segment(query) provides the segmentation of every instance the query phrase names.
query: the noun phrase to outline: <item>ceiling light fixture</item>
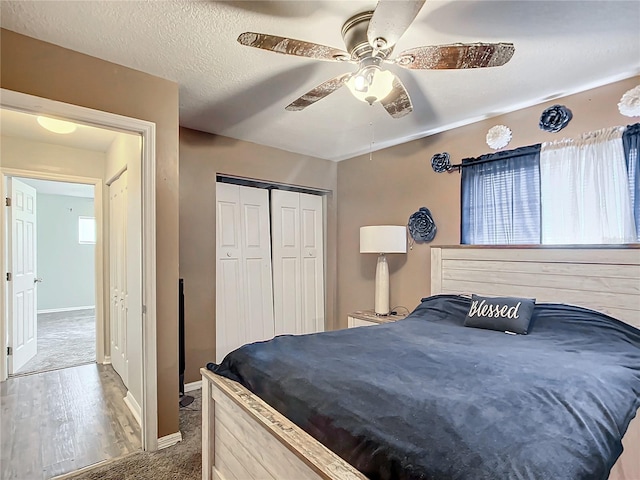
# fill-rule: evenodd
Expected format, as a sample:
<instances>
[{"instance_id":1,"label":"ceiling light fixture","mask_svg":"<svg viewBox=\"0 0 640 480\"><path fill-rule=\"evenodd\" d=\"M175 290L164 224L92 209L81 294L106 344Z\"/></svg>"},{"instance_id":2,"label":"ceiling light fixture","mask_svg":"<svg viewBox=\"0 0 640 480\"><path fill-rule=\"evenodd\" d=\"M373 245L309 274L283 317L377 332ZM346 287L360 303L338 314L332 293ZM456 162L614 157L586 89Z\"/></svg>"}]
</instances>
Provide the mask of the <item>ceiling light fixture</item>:
<instances>
[{"instance_id":1,"label":"ceiling light fixture","mask_svg":"<svg viewBox=\"0 0 640 480\"><path fill-rule=\"evenodd\" d=\"M73 132L77 129L77 125L75 123L42 116L38 116L37 119L38 123L44 128L52 132L60 134L68 134Z\"/></svg>"},{"instance_id":2,"label":"ceiling light fixture","mask_svg":"<svg viewBox=\"0 0 640 480\"><path fill-rule=\"evenodd\" d=\"M372 105L374 102L382 100L390 94L393 89L394 75L389 71L381 69L379 65L380 59L375 57L362 60L358 72L351 77L345 84L356 98Z\"/></svg>"}]
</instances>

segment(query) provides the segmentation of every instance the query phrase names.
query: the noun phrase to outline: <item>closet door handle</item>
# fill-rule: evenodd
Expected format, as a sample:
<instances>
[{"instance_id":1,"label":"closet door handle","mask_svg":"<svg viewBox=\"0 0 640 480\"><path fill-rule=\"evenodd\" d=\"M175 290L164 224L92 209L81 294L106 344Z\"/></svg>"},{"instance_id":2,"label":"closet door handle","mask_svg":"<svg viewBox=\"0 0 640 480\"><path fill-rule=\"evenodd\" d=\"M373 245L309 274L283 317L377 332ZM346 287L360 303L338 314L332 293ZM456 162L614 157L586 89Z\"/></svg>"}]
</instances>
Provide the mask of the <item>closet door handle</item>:
<instances>
[{"instance_id":1,"label":"closet door handle","mask_svg":"<svg viewBox=\"0 0 640 480\"><path fill-rule=\"evenodd\" d=\"M34 278L33 282L35 283L33 284L40 283L44 280L40 277L36 277L37 278Z\"/></svg>"}]
</instances>

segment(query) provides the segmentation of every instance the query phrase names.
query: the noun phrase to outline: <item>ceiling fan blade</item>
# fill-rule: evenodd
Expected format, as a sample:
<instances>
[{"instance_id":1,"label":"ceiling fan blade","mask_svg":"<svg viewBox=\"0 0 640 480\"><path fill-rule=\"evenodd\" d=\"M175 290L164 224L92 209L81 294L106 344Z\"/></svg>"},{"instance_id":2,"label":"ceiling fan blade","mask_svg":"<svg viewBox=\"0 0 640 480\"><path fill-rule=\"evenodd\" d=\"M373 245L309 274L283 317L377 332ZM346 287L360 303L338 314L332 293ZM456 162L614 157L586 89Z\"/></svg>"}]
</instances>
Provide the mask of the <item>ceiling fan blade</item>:
<instances>
[{"instance_id":1,"label":"ceiling fan blade","mask_svg":"<svg viewBox=\"0 0 640 480\"><path fill-rule=\"evenodd\" d=\"M387 112L394 118L400 118L412 112L413 108L410 98L406 89L398 77L394 75L393 85L393 89L385 98L380 101Z\"/></svg>"},{"instance_id":2,"label":"ceiling fan blade","mask_svg":"<svg viewBox=\"0 0 640 480\"><path fill-rule=\"evenodd\" d=\"M369 42L373 48L384 49L393 47L411 24L419 12L426 0L417 0L413 1L401 0L379 0L369 24L367 32L367 37ZM385 40L383 44L381 40Z\"/></svg>"},{"instance_id":3,"label":"ceiling fan blade","mask_svg":"<svg viewBox=\"0 0 640 480\"><path fill-rule=\"evenodd\" d=\"M271 51L277 53L304 57L330 61L346 61L350 60L350 55L342 50L331 47L290 38L251 32L246 32L239 35L237 41L243 45Z\"/></svg>"},{"instance_id":4,"label":"ceiling fan blade","mask_svg":"<svg viewBox=\"0 0 640 480\"><path fill-rule=\"evenodd\" d=\"M473 44L457 44L434 46L425 46L413 48L403 52L393 61L398 65L410 69L459 69L492 67L501 66L507 63L513 56L515 49L513 43L500 43L494 44L477 43Z\"/></svg>"},{"instance_id":5,"label":"ceiling fan blade","mask_svg":"<svg viewBox=\"0 0 640 480\"><path fill-rule=\"evenodd\" d=\"M291 111L299 111L320 100L339 89L352 75L352 73L347 73L333 78L319 85L303 95L290 104L285 107L286 110Z\"/></svg>"}]
</instances>

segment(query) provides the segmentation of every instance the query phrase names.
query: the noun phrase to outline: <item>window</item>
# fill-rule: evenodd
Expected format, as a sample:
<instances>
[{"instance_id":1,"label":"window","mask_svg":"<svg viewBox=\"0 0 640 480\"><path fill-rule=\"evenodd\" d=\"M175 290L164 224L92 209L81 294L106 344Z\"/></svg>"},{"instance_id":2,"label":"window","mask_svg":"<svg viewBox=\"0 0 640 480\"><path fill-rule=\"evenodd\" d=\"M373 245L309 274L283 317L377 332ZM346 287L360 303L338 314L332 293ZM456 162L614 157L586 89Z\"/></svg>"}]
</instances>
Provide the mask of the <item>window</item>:
<instances>
[{"instance_id":1,"label":"window","mask_svg":"<svg viewBox=\"0 0 640 480\"><path fill-rule=\"evenodd\" d=\"M463 165L468 164L462 171L462 244L491 244L495 245L518 244L536 244L540 242L540 181L539 160L540 144L506 152L484 155L478 159L467 161L463 159Z\"/></svg>"},{"instance_id":2,"label":"window","mask_svg":"<svg viewBox=\"0 0 640 480\"><path fill-rule=\"evenodd\" d=\"M625 128L615 127L587 133L576 139L568 139L486 155L475 159L465 159L462 163L461 240L463 244L608 244L636 242L640 240L640 162L638 158L640 130L640 123Z\"/></svg>"},{"instance_id":3,"label":"window","mask_svg":"<svg viewBox=\"0 0 640 480\"><path fill-rule=\"evenodd\" d=\"M95 217L86 217L80 216L78 219L78 240L80 244L96 244L96 226Z\"/></svg>"}]
</instances>

